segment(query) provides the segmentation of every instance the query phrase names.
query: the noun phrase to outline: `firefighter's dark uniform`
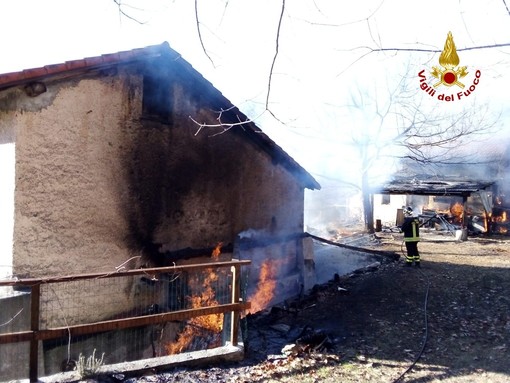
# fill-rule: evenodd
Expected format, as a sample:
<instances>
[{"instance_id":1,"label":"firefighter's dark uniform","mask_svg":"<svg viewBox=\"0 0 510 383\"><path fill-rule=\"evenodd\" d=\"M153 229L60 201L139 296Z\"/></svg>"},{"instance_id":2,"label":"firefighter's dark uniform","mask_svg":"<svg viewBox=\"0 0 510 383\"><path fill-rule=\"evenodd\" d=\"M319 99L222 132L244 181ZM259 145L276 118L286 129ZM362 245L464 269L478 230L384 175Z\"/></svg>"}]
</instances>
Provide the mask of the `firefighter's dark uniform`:
<instances>
[{"instance_id":1,"label":"firefighter's dark uniform","mask_svg":"<svg viewBox=\"0 0 510 383\"><path fill-rule=\"evenodd\" d=\"M404 240L406 247L407 252L406 257L406 265L411 266L414 262L416 266L420 267L420 256L418 250L418 242L420 241L419 234L419 226L420 224L418 218L414 217L406 217L401 227L404 234Z\"/></svg>"}]
</instances>

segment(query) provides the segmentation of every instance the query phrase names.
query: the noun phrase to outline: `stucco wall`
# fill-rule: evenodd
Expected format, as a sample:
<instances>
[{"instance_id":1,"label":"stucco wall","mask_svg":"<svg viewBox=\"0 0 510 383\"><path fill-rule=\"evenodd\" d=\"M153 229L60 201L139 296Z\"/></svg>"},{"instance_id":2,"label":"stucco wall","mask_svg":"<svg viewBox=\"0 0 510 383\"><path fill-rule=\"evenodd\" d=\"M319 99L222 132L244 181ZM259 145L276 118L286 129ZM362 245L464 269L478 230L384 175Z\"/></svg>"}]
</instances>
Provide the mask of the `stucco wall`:
<instances>
[{"instance_id":1,"label":"stucco wall","mask_svg":"<svg viewBox=\"0 0 510 383\"><path fill-rule=\"evenodd\" d=\"M88 79L73 83L48 84L48 92L32 99L20 94L16 109L7 112L2 117L14 132L16 147L15 215L13 256L14 274L20 276L56 275L111 270L114 265L122 263L130 253L123 239L127 224L124 219L119 201L121 199L125 169L122 157L130 135L128 121L136 115L138 102L130 102L129 98L141 98L135 87L129 92L121 78L104 77L98 80Z\"/></svg>"},{"instance_id":2,"label":"stucco wall","mask_svg":"<svg viewBox=\"0 0 510 383\"><path fill-rule=\"evenodd\" d=\"M303 190L292 176L278 164L273 164L270 157L233 130L215 136L212 129L206 129L196 135L197 127L188 117L192 115L206 122L217 123L217 113L208 105L204 105L200 94L187 92L187 87L177 82L172 87L174 105L172 122L162 123L141 118L143 79L138 73L120 72L114 75L48 83L46 92L36 97L27 97L20 88L0 93L0 136L13 138L16 144L16 175L14 241L13 253L14 273L18 276L39 276L111 271L131 257L153 252L161 244L160 251L215 246L218 242L233 243L237 234L250 228L269 231L276 235L303 231Z\"/></svg>"}]
</instances>

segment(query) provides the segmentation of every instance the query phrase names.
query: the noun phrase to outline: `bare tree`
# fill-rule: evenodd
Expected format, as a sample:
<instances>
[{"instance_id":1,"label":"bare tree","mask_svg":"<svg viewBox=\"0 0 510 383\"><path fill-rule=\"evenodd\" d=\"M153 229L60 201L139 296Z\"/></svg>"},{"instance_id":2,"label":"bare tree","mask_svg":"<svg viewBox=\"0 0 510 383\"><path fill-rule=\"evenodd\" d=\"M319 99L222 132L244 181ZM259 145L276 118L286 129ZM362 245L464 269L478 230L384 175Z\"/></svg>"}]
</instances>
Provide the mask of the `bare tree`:
<instances>
[{"instance_id":1,"label":"bare tree","mask_svg":"<svg viewBox=\"0 0 510 383\"><path fill-rule=\"evenodd\" d=\"M393 89L388 89L385 97L371 95L368 90L359 90L351 94L351 101L349 108L357 115L370 115L373 123L354 126L351 140L353 147L357 149L359 161L358 186L362 196L365 228L370 233L374 233L373 198L374 183L379 182L376 172L379 162L388 160L396 164L405 160L424 166L465 164L470 162L480 164L484 159L474 157L468 158L468 153L462 152L462 146L485 138L497 129L498 116L489 115L487 105L467 105L455 113L444 108L426 108L416 89L409 84L409 76L403 76Z\"/></svg>"},{"instance_id":2,"label":"bare tree","mask_svg":"<svg viewBox=\"0 0 510 383\"><path fill-rule=\"evenodd\" d=\"M327 24L305 20L299 20L318 28L327 28L340 29L348 25L366 25L368 32L370 44L361 46L357 45L344 50L346 52L360 52L355 59L338 73L338 76L345 72L368 56L380 53L393 54L405 52L428 53L441 53L440 49L423 48L418 42L410 46L386 46L381 42L381 38L372 29L371 23L386 2L382 0L374 10L368 12L367 16L346 23L334 24ZM284 16L291 20L291 11L287 11L286 0L280 0L279 7L279 14L267 15L272 17L264 22L274 24L274 44L267 45L267 50L274 50L271 61L267 63L267 82L265 100L265 110L271 114L275 119L280 120L279 116L275 115L270 108L270 100L274 77L274 70L279 57L286 46L282 43L282 32L285 27L284 22ZM204 12L200 8L207 3L194 0L194 12L197 42L200 46L204 54L214 67L216 65L209 52L208 45L203 33L203 24L202 20ZM118 9L119 16L140 24L146 23L140 20L141 9L130 5L128 1L118 0L111 0ZM494 50L510 47L510 42L505 41L491 44L468 46L458 49L459 52L471 51ZM230 0L222 0L223 12L223 17L230 5ZM501 11L510 14L506 0L502 0ZM313 2L316 12L321 15L325 14L317 3ZM169 4L176 0L168 0Z\"/></svg>"},{"instance_id":3,"label":"bare tree","mask_svg":"<svg viewBox=\"0 0 510 383\"><path fill-rule=\"evenodd\" d=\"M418 100L416 83L405 83L405 78L416 78L406 73L400 82L388 91L383 101L366 90L359 90L351 95L349 103L339 99L338 108L349 108L351 112L372 116L372 126L355 126L356 134L351 136L352 145L357 151L357 162L359 166L358 179L347 181L356 184L363 196L364 218L367 231L373 232L373 199L371 192L374 183L373 174L377 164L386 159L405 160L424 165L445 164L466 161L455 149L461 143L475 140L492 129L497 118L492 116L487 118L487 107L479 106L475 109L466 108L454 113L424 112L423 106ZM341 73L358 64L371 55L386 53L414 52L420 54L441 53L440 49L424 48L417 43L410 46L385 46L372 28L371 22L377 15L385 1L381 1L379 5L366 16L348 23L366 25L370 39L370 46L353 46L350 50L360 53L348 66L340 70ZM275 24L274 44L267 47L275 51L271 61L267 63L267 80L264 109L280 122L284 120L270 110L270 98L274 83L274 72L277 61L285 47L281 37L286 25L284 16L291 17L291 10L287 10L285 0L280 0L280 13L272 15L271 22ZM198 41L206 57L215 65L208 52L208 46L202 31L201 1L195 0L195 21ZM224 131L251 121L242 119L234 122L221 120L223 112L219 110L217 124L209 125L195 121L198 127L197 134L207 127L222 127ZM510 46L510 42L499 42L494 44L469 46L457 50L460 51L499 49ZM318 28L342 28L347 24L320 24L314 21L300 20ZM119 12L126 16L126 11L121 0L112 0L119 8ZM506 0L502 0L502 11L509 14ZM324 14L318 4L314 3L319 14ZM224 11L229 7L229 1L224 0Z\"/></svg>"}]
</instances>

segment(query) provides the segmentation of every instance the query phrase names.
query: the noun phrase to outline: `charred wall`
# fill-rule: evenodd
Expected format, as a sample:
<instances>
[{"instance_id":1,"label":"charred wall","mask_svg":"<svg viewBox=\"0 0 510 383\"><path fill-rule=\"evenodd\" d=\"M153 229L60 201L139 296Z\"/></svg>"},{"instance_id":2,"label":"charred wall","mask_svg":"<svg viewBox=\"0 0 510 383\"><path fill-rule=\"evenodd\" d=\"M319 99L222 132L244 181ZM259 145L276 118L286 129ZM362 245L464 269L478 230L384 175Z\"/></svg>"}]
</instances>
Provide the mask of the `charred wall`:
<instances>
[{"instance_id":1,"label":"charred wall","mask_svg":"<svg viewBox=\"0 0 510 383\"><path fill-rule=\"evenodd\" d=\"M278 236L303 231L303 215L304 191L291 174L282 167L273 163L271 157L242 134L242 126L226 130L222 127L206 127L202 129L190 119L190 115L205 124L217 125L219 107L212 103L205 90L191 79L178 77L173 73L164 74L166 81L154 81L155 72L151 72L149 86L144 86L144 114L126 166L130 169L128 180L132 194L131 201L125 208L130 224L130 236L134 243L146 250L157 264L159 254L186 248L207 248L222 242L226 244L233 243L238 233L248 229L265 229ZM156 101L171 102L172 108L153 106ZM160 84L169 95L153 84ZM156 95L149 95L145 92L155 91Z\"/></svg>"}]
</instances>

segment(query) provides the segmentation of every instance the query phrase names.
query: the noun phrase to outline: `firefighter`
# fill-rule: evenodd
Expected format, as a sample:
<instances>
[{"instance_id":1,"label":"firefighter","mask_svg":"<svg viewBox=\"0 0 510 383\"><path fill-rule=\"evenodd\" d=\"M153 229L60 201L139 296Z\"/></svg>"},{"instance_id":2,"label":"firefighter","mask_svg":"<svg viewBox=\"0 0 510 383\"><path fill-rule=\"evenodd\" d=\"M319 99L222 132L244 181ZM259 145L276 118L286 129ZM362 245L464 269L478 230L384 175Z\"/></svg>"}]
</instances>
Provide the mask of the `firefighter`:
<instances>
[{"instance_id":1,"label":"firefighter","mask_svg":"<svg viewBox=\"0 0 510 383\"><path fill-rule=\"evenodd\" d=\"M403 210L405 218L403 223L401 229L404 234L404 240L406 247L406 252L405 266L412 266L414 261L415 267L420 267L420 257L418 249L419 235L419 227L420 223L418 218L413 216L413 209L410 207L408 207Z\"/></svg>"}]
</instances>

